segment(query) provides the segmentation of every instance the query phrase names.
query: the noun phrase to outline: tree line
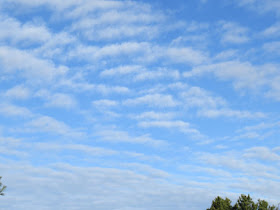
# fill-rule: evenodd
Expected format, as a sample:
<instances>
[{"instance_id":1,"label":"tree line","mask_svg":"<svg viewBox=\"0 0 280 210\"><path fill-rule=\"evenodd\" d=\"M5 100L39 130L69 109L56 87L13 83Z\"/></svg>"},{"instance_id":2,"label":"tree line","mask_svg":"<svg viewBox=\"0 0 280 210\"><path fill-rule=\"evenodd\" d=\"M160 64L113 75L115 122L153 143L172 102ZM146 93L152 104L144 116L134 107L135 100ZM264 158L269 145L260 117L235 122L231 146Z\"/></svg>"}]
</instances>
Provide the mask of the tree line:
<instances>
[{"instance_id":1,"label":"tree line","mask_svg":"<svg viewBox=\"0 0 280 210\"><path fill-rule=\"evenodd\" d=\"M239 198L235 204L233 205L231 205L231 200L227 198L224 199L219 196L215 198L212 202L212 203L211 207L206 210L280 210L279 208L273 205L269 205L269 204L267 201L258 199L258 202L255 203L250 196L251 195L247 195L241 194Z\"/></svg>"}]
</instances>

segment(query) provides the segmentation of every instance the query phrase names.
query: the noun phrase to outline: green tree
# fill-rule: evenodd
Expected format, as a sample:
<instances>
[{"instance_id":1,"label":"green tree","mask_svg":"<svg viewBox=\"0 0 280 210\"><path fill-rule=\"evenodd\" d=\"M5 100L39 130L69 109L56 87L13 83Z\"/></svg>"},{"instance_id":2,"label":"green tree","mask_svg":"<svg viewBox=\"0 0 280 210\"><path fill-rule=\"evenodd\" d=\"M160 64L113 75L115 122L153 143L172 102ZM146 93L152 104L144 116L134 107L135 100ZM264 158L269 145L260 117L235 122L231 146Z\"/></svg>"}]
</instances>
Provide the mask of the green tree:
<instances>
[{"instance_id":1,"label":"green tree","mask_svg":"<svg viewBox=\"0 0 280 210\"><path fill-rule=\"evenodd\" d=\"M239 198L235 206L234 207L238 209L236 210L257 210L257 204L255 204L251 197L249 196L251 195L245 196L247 195L242 194Z\"/></svg>"},{"instance_id":2,"label":"green tree","mask_svg":"<svg viewBox=\"0 0 280 210\"><path fill-rule=\"evenodd\" d=\"M224 199L218 196L212 202L212 203L211 207L206 210L280 210L280 209L274 206L275 205L270 206L267 201L259 199L257 203L254 203L254 202L250 196L251 195L245 196L247 195L242 194L234 205L235 206L231 206L231 202L229 198Z\"/></svg>"},{"instance_id":3,"label":"green tree","mask_svg":"<svg viewBox=\"0 0 280 210\"><path fill-rule=\"evenodd\" d=\"M6 186L2 185L1 181L2 177L0 175L0 195L2 196L5 194L3 192L6 188Z\"/></svg>"},{"instance_id":4,"label":"green tree","mask_svg":"<svg viewBox=\"0 0 280 210\"><path fill-rule=\"evenodd\" d=\"M258 210L267 210L269 207L269 205L267 201L263 200L260 200L259 198L258 202L257 206L258 204Z\"/></svg>"},{"instance_id":5,"label":"green tree","mask_svg":"<svg viewBox=\"0 0 280 210\"><path fill-rule=\"evenodd\" d=\"M257 209L260 210L277 210L279 209L274 206L275 205L270 206L267 201L263 200L260 200L259 198L257 205Z\"/></svg>"},{"instance_id":6,"label":"green tree","mask_svg":"<svg viewBox=\"0 0 280 210\"><path fill-rule=\"evenodd\" d=\"M211 207L206 210L231 210L232 208L231 204L231 200L227 198L224 199L218 196L218 197L215 198L212 202L212 203Z\"/></svg>"}]
</instances>

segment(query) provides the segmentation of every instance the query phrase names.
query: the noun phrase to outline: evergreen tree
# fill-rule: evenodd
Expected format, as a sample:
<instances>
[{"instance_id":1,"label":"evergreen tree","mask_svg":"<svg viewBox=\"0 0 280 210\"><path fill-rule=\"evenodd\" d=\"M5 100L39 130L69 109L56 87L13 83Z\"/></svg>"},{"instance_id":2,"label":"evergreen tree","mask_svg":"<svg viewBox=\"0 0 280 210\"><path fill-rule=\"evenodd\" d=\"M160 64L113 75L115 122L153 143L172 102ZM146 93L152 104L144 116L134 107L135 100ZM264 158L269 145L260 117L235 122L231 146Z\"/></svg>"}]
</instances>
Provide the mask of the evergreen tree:
<instances>
[{"instance_id":1,"label":"evergreen tree","mask_svg":"<svg viewBox=\"0 0 280 210\"><path fill-rule=\"evenodd\" d=\"M267 201L259 199L257 203L254 203L254 202L250 196L250 195L245 196L247 195L242 194L234 205L235 206L231 206L231 202L229 198L224 199L218 196L212 202L212 203L211 207L206 210L280 210L280 209L274 206L275 205L270 206Z\"/></svg>"},{"instance_id":2,"label":"evergreen tree","mask_svg":"<svg viewBox=\"0 0 280 210\"><path fill-rule=\"evenodd\" d=\"M255 204L249 194L247 197L246 195L242 194L239 198L237 202L237 210L257 210L257 204Z\"/></svg>"},{"instance_id":3,"label":"evergreen tree","mask_svg":"<svg viewBox=\"0 0 280 210\"><path fill-rule=\"evenodd\" d=\"M257 205L257 209L260 210L280 210L274 206L275 205L271 206L269 205L267 201L263 200L260 200L259 198Z\"/></svg>"},{"instance_id":4,"label":"evergreen tree","mask_svg":"<svg viewBox=\"0 0 280 210\"><path fill-rule=\"evenodd\" d=\"M218 197L215 198L212 202L212 203L211 207L206 210L231 210L232 208L230 199L226 198L224 199L218 196Z\"/></svg>"}]
</instances>

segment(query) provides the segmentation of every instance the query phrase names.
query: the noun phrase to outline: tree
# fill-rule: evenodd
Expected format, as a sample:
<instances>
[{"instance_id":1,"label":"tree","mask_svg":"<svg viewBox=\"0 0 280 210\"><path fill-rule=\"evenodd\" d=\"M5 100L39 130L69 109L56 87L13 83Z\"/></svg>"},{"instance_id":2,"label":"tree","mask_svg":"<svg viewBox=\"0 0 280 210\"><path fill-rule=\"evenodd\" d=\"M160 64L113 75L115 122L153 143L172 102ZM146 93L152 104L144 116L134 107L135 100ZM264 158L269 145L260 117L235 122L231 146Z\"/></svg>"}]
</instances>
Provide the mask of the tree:
<instances>
[{"instance_id":1,"label":"tree","mask_svg":"<svg viewBox=\"0 0 280 210\"><path fill-rule=\"evenodd\" d=\"M260 210L278 210L278 208L277 208L273 205L274 206L270 206L267 201L263 200L260 200L259 198L257 205L257 209Z\"/></svg>"},{"instance_id":2,"label":"tree","mask_svg":"<svg viewBox=\"0 0 280 210\"><path fill-rule=\"evenodd\" d=\"M231 204L231 200L227 198L224 199L218 196L218 197L215 198L212 202L212 203L211 207L206 210L231 210L232 208Z\"/></svg>"},{"instance_id":3,"label":"tree","mask_svg":"<svg viewBox=\"0 0 280 210\"><path fill-rule=\"evenodd\" d=\"M247 197L246 195L242 194L239 198L236 204L237 210L257 210L257 204L255 204L249 194Z\"/></svg>"},{"instance_id":4,"label":"tree","mask_svg":"<svg viewBox=\"0 0 280 210\"><path fill-rule=\"evenodd\" d=\"M260 200L259 198L258 202L257 206L258 204L258 210L264 210L268 209L269 205L267 201L264 200Z\"/></svg>"},{"instance_id":5,"label":"tree","mask_svg":"<svg viewBox=\"0 0 280 210\"><path fill-rule=\"evenodd\" d=\"M2 196L5 194L3 192L6 188L6 186L2 185L1 181L2 177L0 175L0 195Z\"/></svg>"},{"instance_id":6,"label":"tree","mask_svg":"<svg viewBox=\"0 0 280 210\"><path fill-rule=\"evenodd\" d=\"M231 202L229 198L224 199L218 196L212 202L212 203L211 207L206 210L280 210L280 209L274 206L275 205L270 206L267 201L259 199L257 203L254 203L254 202L250 196L250 195L245 196L247 195L242 194L237 201L234 206L231 206Z\"/></svg>"}]
</instances>

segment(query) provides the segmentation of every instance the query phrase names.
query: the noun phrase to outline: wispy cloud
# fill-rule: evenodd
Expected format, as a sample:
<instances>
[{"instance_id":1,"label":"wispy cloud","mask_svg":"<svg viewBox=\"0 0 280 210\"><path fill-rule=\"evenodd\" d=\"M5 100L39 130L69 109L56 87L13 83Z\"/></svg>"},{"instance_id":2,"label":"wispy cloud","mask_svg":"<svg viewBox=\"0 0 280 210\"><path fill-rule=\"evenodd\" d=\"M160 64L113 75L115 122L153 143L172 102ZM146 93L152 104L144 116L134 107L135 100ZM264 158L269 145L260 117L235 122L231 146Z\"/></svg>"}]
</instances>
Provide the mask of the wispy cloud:
<instances>
[{"instance_id":1,"label":"wispy cloud","mask_svg":"<svg viewBox=\"0 0 280 210\"><path fill-rule=\"evenodd\" d=\"M97 133L97 137L98 135L102 141L106 141L114 143L118 143L125 142L123 143L141 144L145 144L156 147L166 146L168 143L163 140L154 139L149 136L150 135L132 136L128 134L128 133L124 131L112 130L104 130Z\"/></svg>"},{"instance_id":2,"label":"wispy cloud","mask_svg":"<svg viewBox=\"0 0 280 210\"><path fill-rule=\"evenodd\" d=\"M190 71L183 73L186 78L205 75L206 74L213 74L217 78L224 81L231 81L235 88L240 90L244 88L251 90L259 90L268 89L269 96L277 100L278 100L278 95L275 93L278 89L278 81L279 79L277 71L278 65L273 64L269 63L264 65L253 65L249 62L231 61L217 63L216 64L204 65L194 68Z\"/></svg>"},{"instance_id":3,"label":"wispy cloud","mask_svg":"<svg viewBox=\"0 0 280 210\"><path fill-rule=\"evenodd\" d=\"M33 115L31 111L28 108L19 106L16 105L3 103L4 104L0 104L0 113L5 116L20 117L31 117Z\"/></svg>"},{"instance_id":4,"label":"wispy cloud","mask_svg":"<svg viewBox=\"0 0 280 210\"><path fill-rule=\"evenodd\" d=\"M42 117L37 117L26 123L28 133L29 132L40 132L51 133L60 135L68 137L79 138L84 136L85 135L83 132L77 131L74 130L63 122L57 120L51 117L47 116L40 116Z\"/></svg>"},{"instance_id":5,"label":"wispy cloud","mask_svg":"<svg viewBox=\"0 0 280 210\"><path fill-rule=\"evenodd\" d=\"M159 107L173 107L177 105L179 103L175 101L171 95L152 94L148 94L148 95L141 96L137 98L132 99L128 99L123 102L124 105L145 105Z\"/></svg>"},{"instance_id":6,"label":"wispy cloud","mask_svg":"<svg viewBox=\"0 0 280 210\"><path fill-rule=\"evenodd\" d=\"M240 44L248 42L250 40L248 34L248 28L244 27L232 22L223 22L219 23L221 24L222 42L224 43L227 43Z\"/></svg>"},{"instance_id":7,"label":"wispy cloud","mask_svg":"<svg viewBox=\"0 0 280 210\"><path fill-rule=\"evenodd\" d=\"M28 88L23 85L18 85L16 86L15 86L7 90L4 94L6 97L14 99L20 99L22 100L27 99L31 96L31 92Z\"/></svg>"},{"instance_id":8,"label":"wispy cloud","mask_svg":"<svg viewBox=\"0 0 280 210\"><path fill-rule=\"evenodd\" d=\"M68 94L62 93L52 93L47 90L43 90L40 90L35 93L35 96L40 98L45 101L45 104L43 104L47 107L51 107L66 108L72 108L76 106L77 105L77 101L74 98L74 97Z\"/></svg>"},{"instance_id":9,"label":"wispy cloud","mask_svg":"<svg viewBox=\"0 0 280 210\"><path fill-rule=\"evenodd\" d=\"M3 68L4 73L9 74L13 73L17 73L25 78L34 82L39 80L40 82L53 80L58 76L65 74L68 68L64 66L60 66L56 67L51 61L38 58L31 54L25 51L9 47L0 46L0 52L1 64Z\"/></svg>"},{"instance_id":10,"label":"wispy cloud","mask_svg":"<svg viewBox=\"0 0 280 210\"><path fill-rule=\"evenodd\" d=\"M176 128L181 131L185 133L195 134L199 134L201 133L197 130L193 128L192 129L190 125L188 122L180 121L140 121L138 125L141 127L149 128L150 127L167 128L169 129Z\"/></svg>"},{"instance_id":11,"label":"wispy cloud","mask_svg":"<svg viewBox=\"0 0 280 210\"><path fill-rule=\"evenodd\" d=\"M33 22L23 24L19 21L14 18L9 17L5 16L0 16L0 26L1 30L0 35L0 40L5 41L12 45L16 45L19 44L23 46L29 46L33 44L39 44L51 39L52 35L45 26L41 24L42 25L31 23Z\"/></svg>"}]
</instances>

